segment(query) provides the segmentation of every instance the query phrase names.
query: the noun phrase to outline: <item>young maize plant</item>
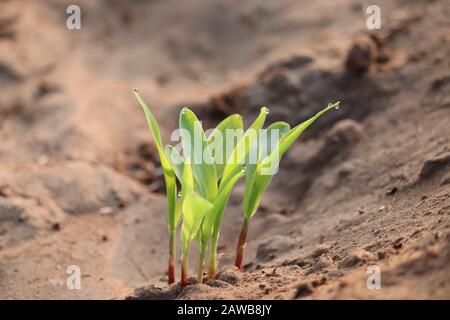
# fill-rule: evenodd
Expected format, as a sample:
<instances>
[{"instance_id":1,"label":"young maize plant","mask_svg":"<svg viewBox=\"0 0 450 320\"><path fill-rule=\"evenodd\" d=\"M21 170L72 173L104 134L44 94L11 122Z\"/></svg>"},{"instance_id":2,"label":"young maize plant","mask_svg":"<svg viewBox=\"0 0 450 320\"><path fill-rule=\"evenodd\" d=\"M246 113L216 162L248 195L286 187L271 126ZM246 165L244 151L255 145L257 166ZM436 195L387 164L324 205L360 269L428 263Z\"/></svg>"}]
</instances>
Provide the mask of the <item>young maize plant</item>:
<instances>
[{"instance_id":1,"label":"young maize plant","mask_svg":"<svg viewBox=\"0 0 450 320\"><path fill-rule=\"evenodd\" d=\"M164 175L166 187L168 207L168 221L169 243L168 279L168 283L171 284L175 281L175 267L176 245L176 232L179 221L179 217L176 217L177 187L176 182L176 178L174 170L166 155L162 142L158 125L153 115L137 90L134 90L135 95L145 113L147 121L154 139L156 145Z\"/></svg>"},{"instance_id":2,"label":"young maize plant","mask_svg":"<svg viewBox=\"0 0 450 320\"><path fill-rule=\"evenodd\" d=\"M293 144L300 135L318 118L333 108L338 109L340 102L336 102L316 114L316 115L291 129L288 123L282 122L276 122L269 126L266 130L261 132L257 140L252 144L252 149L257 158L251 161L250 157L246 157L246 169L245 178L246 182L243 203L243 222L237 244L235 262L236 267L242 270L244 252L249 225L251 219L256 212L261 200L263 194L278 169L279 163L282 157Z\"/></svg>"},{"instance_id":3,"label":"young maize plant","mask_svg":"<svg viewBox=\"0 0 450 320\"><path fill-rule=\"evenodd\" d=\"M257 137L252 133L260 131L265 121L266 116L268 112L267 108L263 107L258 117L242 137L239 137L235 147L233 143L227 140L223 145L227 151L232 150L230 153L225 152L225 158L220 160L227 159L224 166L220 166L223 168L223 172L219 186L219 191L223 192L228 196L222 204L225 204L231 192L232 188L239 178L244 175L243 167L244 161L250 149ZM217 271L217 249L220 232L220 225L225 206L218 206L215 216L206 224L207 228L207 237L211 237L208 273L208 278L215 278ZM225 119L218 127L220 131L227 127L227 126L223 124L227 119ZM240 117L240 123L239 128L242 129L242 120ZM220 147L215 150L221 150ZM230 148L231 144L234 148ZM210 135L213 136L214 132ZM226 135L221 135L227 137Z\"/></svg>"},{"instance_id":4,"label":"young maize plant","mask_svg":"<svg viewBox=\"0 0 450 320\"><path fill-rule=\"evenodd\" d=\"M215 278L217 271L217 249L220 232L220 226L224 211L234 185L245 173L246 187L244 198L244 221L237 248L236 265L241 269L249 221L256 211L264 191L271 180L282 156L306 128L319 117L330 109L337 107L339 103L330 106L291 130L286 122L277 122L262 130L268 111L266 107L261 108L260 114L244 134L242 117L236 114L226 117L207 138L200 122L192 111L187 108L182 109L179 119L179 124L183 156L171 145L163 146L158 125L153 115L139 93L135 89L135 94L144 111L156 145L165 177L168 205L169 256L168 269L168 283L173 283L175 279L176 232L181 221L181 286L188 285L188 259L191 243L195 240L199 250L197 281L202 283L205 255L209 245L208 278ZM177 177L181 186L181 193L177 194ZM251 159L255 152L257 156ZM229 136L229 132L235 133Z\"/></svg>"},{"instance_id":5,"label":"young maize plant","mask_svg":"<svg viewBox=\"0 0 450 320\"><path fill-rule=\"evenodd\" d=\"M215 156L212 151L217 144L219 150L223 150L224 141L223 136L220 132L228 130L242 129L242 118L237 115L232 115L219 124L207 139L200 122L191 110L184 108L180 114L179 124L184 161L181 183L182 187L182 200L183 221L181 241L183 246L182 263L182 285L187 284L187 264L190 242L195 239L199 248L199 255L197 281L201 282L203 278L204 256L212 236L212 241L210 253L214 262L214 269L209 268L209 276L215 275L215 269L217 257L217 246L218 232L225 207L234 185L243 174L242 170L234 172L224 185L223 179L219 180L224 170L223 158L227 156L226 152L222 155ZM176 150L172 148L170 157L173 163L183 160Z\"/></svg>"},{"instance_id":6,"label":"young maize plant","mask_svg":"<svg viewBox=\"0 0 450 320\"><path fill-rule=\"evenodd\" d=\"M135 91L136 96L146 115L161 161L165 177L168 200L169 247L169 264L168 268L169 284L174 282L175 258L176 249L175 244L175 238L177 227L182 219L181 236L182 257L181 276L181 285L187 285L188 256L191 242L195 239L199 248L199 258L197 280L201 283L203 276L204 258L209 242L211 242L209 276L215 276L217 263L217 246L221 221L225 207L234 185L244 174L242 169L228 171L226 180L220 178L227 167L226 160L234 148L225 148L228 142L224 139L226 130L242 130L243 125L241 116L237 115L230 116L220 123L207 139L200 123L193 112L186 107L181 111L179 122L183 152L182 157L173 146L168 145L163 148L159 129L154 117L140 95ZM181 183L181 197L177 196L176 176ZM211 151L216 149L223 151L216 154Z\"/></svg>"}]
</instances>

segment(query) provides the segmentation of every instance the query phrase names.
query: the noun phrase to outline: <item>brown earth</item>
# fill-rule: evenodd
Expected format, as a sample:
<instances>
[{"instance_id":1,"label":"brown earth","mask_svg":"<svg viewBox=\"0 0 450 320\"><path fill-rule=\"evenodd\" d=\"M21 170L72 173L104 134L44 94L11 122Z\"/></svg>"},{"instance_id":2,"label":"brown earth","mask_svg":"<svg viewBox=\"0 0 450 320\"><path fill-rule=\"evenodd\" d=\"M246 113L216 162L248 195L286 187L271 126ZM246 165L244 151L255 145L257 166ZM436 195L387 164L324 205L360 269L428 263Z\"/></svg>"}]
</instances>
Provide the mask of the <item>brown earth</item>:
<instances>
[{"instance_id":1,"label":"brown earth","mask_svg":"<svg viewBox=\"0 0 450 320\"><path fill-rule=\"evenodd\" d=\"M65 10L70 1L54 0L13 0L0 2L0 299L99 299L122 298L245 299L450 298L450 8L448 0L420 1L404 0L380 1L383 29L369 32L366 27L365 1L307 1L287 0L271 2L224 0L214 1L117 1L111 0L79 1L82 11L82 30L70 31L65 28ZM228 114L239 111L249 122L263 104L270 108L270 121L283 120L295 125L330 102L341 101L342 108L323 117L286 156L251 225L244 274L226 266L233 262L235 242L240 228L243 185L239 185L231 199L224 218L220 247L221 278L186 287L156 288L164 286L167 247L165 199L161 171L146 122L131 92L138 87L152 107L164 130L165 142L176 125L179 107L190 104L209 128ZM68 290L66 268L78 264L82 273L82 290ZM381 269L381 290L368 290L366 269L373 264Z\"/></svg>"}]
</instances>

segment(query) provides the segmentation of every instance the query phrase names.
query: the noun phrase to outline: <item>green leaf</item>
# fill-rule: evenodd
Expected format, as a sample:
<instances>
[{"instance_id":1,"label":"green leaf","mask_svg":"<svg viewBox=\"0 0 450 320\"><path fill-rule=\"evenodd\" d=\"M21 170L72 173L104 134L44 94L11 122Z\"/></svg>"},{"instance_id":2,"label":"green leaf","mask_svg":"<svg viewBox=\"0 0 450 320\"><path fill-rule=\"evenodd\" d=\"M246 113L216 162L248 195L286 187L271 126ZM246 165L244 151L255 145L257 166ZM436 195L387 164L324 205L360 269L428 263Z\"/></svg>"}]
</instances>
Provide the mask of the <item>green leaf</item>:
<instances>
[{"instance_id":1,"label":"green leaf","mask_svg":"<svg viewBox=\"0 0 450 320\"><path fill-rule=\"evenodd\" d=\"M268 111L267 107L262 107L259 116L245 133L238 143L236 147L232 152L227 161L221 181L220 186L221 190L229 181L233 177L242 170L243 165L251 147L256 141L260 130L264 124Z\"/></svg>"},{"instance_id":2,"label":"green leaf","mask_svg":"<svg viewBox=\"0 0 450 320\"><path fill-rule=\"evenodd\" d=\"M245 174L243 170L239 172L229 180L229 181L221 190L216 198L213 203L213 207L207 214L203 223L202 230L203 242L206 242L213 233L218 232L223 214L230 195L234 186L239 179Z\"/></svg>"},{"instance_id":3,"label":"green leaf","mask_svg":"<svg viewBox=\"0 0 450 320\"><path fill-rule=\"evenodd\" d=\"M251 159L251 157L247 157L245 171L246 169L245 179L246 177L246 184L243 203L244 216L249 216L249 212L253 209L251 205L254 203L253 196L255 179L257 172L257 166L261 158L265 157L271 153L277 145L279 140L284 134L290 130L289 124L285 122L280 121L271 124L265 129L261 131L258 141L255 141L249 154L257 154L257 159Z\"/></svg>"},{"instance_id":4,"label":"green leaf","mask_svg":"<svg viewBox=\"0 0 450 320\"><path fill-rule=\"evenodd\" d=\"M216 168L202 127L200 122L192 111L184 107L180 114L179 124L181 131L181 138L184 156L190 159L195 179L198 183L200 194L207 199L211 200L215 198L218 192Z\"/></svg>"},{"instance_id":5,"label":"green leaf","mask_svg":"<svg viewBox=\"0 0 450 320\"><path fill-rule=\"evenodd\" d=\"M271 167L274 161L278 162L284 154L292 145L301 134L313 123L321 116L330 110L338 107L340 102L333 103L335 104L330 105L309 119L303 122L287 132L286 134L282 136L278 144L271 154L266 157L261 163L261 168L267 167Z\"/></svg>"},{"instance_id":6,"label":"green leaf","mask_svg":"<svg viewBox=\"0 0 450 320\"><path fill-rule=\"evenodd\" d=\"M176 218L176 209L177 191L176 178L174 174L170 174L165 173L164 175L165 179L167 197L168 205L168 227L169 231L174 231L177 227L179 222Z\"/></svg>"},{"instance_id":7,"label":"green leaf","mask_svg":"<svg viewBox=\"0 0 450 320\"><path fill-rule=\"evenodd\" d=\"M254 179L254 183L248 194L246 192L245 198L246 202L244 202L244 217L248 220L255 214L261 200L263 193L272 179L274 175L260 175L256 174Z\"/></svg>"},{"instance_id":8,"label":"green leaf","mask_svg":"<svg viewBox=\"0 0 450 320\"><path fill-rule=\"evenodd\" d=\"M183 174L181 182L182 183L181 198L185 198L188 193L194 191L194 179L192 171L192 167L188 158L187 160L184 164L183 169Z\"/></svg>"},{"instance_id":9,"label":"green leaf","mask_svg":"<svg viewBox=\"0 0 450 320\"><path fill-rule=\"evenodd\" d=\"M260 159L260 145L259 139L254 142L251 148L249 154L252 156L247 156L245 166L245 191L244 195L243 204L244 216L248 209L249 199L252 190L253 190L255 178L256 178L257 166Z\"/></svg>"},{"instance_id":10,"label":"green leaf","mask_svg":"<svg viewBox=\"0 0 450 320\"><path fill-rule=\"evenodd\" d=\"M161 162L164 171L173 173L173 170L168 159L167 158L164 152L164 148L161 140L160 131L159 127L156 120L143 99L136 90L134 92L136 97L144 111L149 126L156 144L157 149Z\"/></svg>"},{"instance_id":11,"label":"green leaf","mask_svg":"<svg viewBox=\"0 0 450 320\"><path fill-rule=\"evenodd\" d=\"M145 113L147 121L156 144L157 149L160 159L161 165L163 169L166 186L167 197L168 203L168 209L169 231L172 231L176 229L175 214L176 208L176 204L177 190L175 173L164 151L163 145L161 140L160 131L159 127L156 120L143 99L137 91L136 89L134 92L136 97Z\"/></svg>"},{"instance_id":12,"label":"green leaf","mask_svg":"<svg viewBox=\"0 0 450 320\"><path fill-rule=\"evenodd\" d=\"M331 105L319 112L314 116L293 128L283 135L276 146L268 156L263 159L258 163L255 175L252 182L246 185L251 189L246 192L244 199L244 217L249 220L255 213L261 200L263 193L272 179L278 167L280 159L302 133L316 120L321 116L330 110L338 107L339 102L336 103Z\"/></svg>"},{"instance_id":13,"label":"green leaf","mask_svg":"<svg viewBox=\"0 0 450 320\"><path fill-rule=\"evenodd\" d=\"M194 190L194 180L190 163L187 160L183 165L182 173L183 173L180 181L181 185L181 196L178 202L177 203L175 211L175 220L177 226L181 220L183 203L186 197L187 193L188 193Z\"/></svg>"},{"instance_id":14,"label":"green leaf","mask_svg":"<svg viewBox=\"0 0 450 320\"><path fill-rule=\"evenodd\" d=\"M182 157L176 149L171 145L166 145L165 148L165 153L167 157L170 162L175 174L180 182L182 181L183 171L184 162Z\"/></svg>"},{"instance_id":15,"label":"green leaf","mask_svg":"<svg viewBox=\"0 0 450 320\"><path fill-rule=\"evenodd\" d=\"M312 124L320 117L330 110L334 109L338 109L340 102L335 103L330 105L325 108L309 119L298 125L292 129L280 139L280 143L279 144L281 157L285 153L302 133Z\"/></svg>"},{"instance_id":16,"label":"green leaf","mask_svg":"<svg viewBox=\"0 0 450 320\"><path fill-rule=\"evenodd\" d=\"M242 116L237 114L233 114L222 121L217 126L210 135L207 140L215 162L217 177L219 180L222 176L223 172L225 168L226 162L234 148L237 143L233 141L229 141L227 134L227 130L243 130L243 125Z\"/></svg>"},{"instance_id":17,"label":"green leaf","mask_svg":"<svg viewBox=\"0 0 450 320\"><path fill-rule=\"evenodd\" d=\"M289 124L283 121L279 121L273 123L266 128L260 135L259 144L261 157L264 158L268 156L274 149L277 145L281 137L285 134L291 129Z\"/></svg>"},{"instance_id":18,"label":"green leaf","mask_svg":"<svg viewBox=\"0 0 450 320\"><path fill-rule=\"evenodd\" d=\"M193 191L187 193L182 205L183 214L182 233L183 251L187 250L190 244L195 238L200 228L202 221L206 214L213 206L210 202Z\"/></svg>"},{"instance_id":19,"label":"green leaf","mask_svg":"<svg viewBox=\"0 0 450 320\"><path fill-rule=\"evenodd\" d=\"M228 182L222 189L219 195L214 202L214 207L216 211L214 221L214 225L213 234L217 234L219 231L221 221L225 208L234 186L240 178L245 174L243 170L233 176Z\"/></svg>"}]
</instances>

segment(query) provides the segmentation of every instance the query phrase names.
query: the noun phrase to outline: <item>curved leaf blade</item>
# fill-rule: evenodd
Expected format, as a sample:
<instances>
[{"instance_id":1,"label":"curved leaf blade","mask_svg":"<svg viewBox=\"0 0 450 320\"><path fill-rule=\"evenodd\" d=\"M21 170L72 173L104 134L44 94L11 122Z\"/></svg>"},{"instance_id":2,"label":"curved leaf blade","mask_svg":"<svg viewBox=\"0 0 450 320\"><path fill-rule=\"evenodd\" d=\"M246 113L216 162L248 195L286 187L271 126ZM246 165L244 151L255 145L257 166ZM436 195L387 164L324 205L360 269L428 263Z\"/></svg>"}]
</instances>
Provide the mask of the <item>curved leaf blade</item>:
<instances>
[{"instance_id":1,"label":"curved leaf blade","mask_svg":"<svg viewBox=\"0 0 450 320\"><path fill-rule=\"evenodd\" d=\"M202 229L203 237L203 241L206 242L209 237L214 233L218 231L223 214L225 208L234 186L240 178L244 175L244 171L241 171L230 179L228 183L222 189L213 203L213 208L207 214L203 223Z\"/></svg>"},{"instance_id":2,"label":"curved leaf blade","mask_svg":"<svg viewBox=\"0 0 450 320\"><path fill-rule=\"evenodd\" d=\"M200 122L192 111L184 107L180 114L179 123L181 131L181 138L184 156L190 159L194 175L198 183L200 194L209 200L214 199L218 191L216 170L212 156L202 127Z\"/></svg>"},{"instance_id":3,"label":"curved leaf blade","mask_svg":"<svg viewBox=\"0 0 450 320\"><path fill-rule=\"evenodd\" d=\"M245 208L244 213L245 218L248 219L254 215L258 207L262 197L262 195L273 177L279 164L281 158L303 132L322 115L331 110L338 107L340 102L336 102L335 104L330 105L309 119L303 122L292 129L291 129L281 137L278 143L271 153L258 164L254 180L251 189L246 196L247 196L247 204L243 203Z\"/></svg>"},{"instance_id":4,"label":"curved leaf blade","mask_svg":"<svg viewBox=\"0 0 450 320\"><path fill-rule=\"evenodd\" d=\"M264 123L269 110L265 107L262 107L259 115L250 127L245 133L238 143L236 147L232 152L227 161L222 178L220 185L221 190L229 181L229 180L241 170L251 148L257 139L257 136Z\"/></svg>"},{"instance_id":5,"label":"curved leaf blade","mask_svg":"<svg viewBox=\"0 0 450 320\"><path fill-rule=\"evenodd\" d=\"M234 141L230 141L229 136L227 133L227 130L243 130L243 123L242 116L237 114L233 114L228 117L218 124L217 126L210 135L207 140L215 162L217 177L219 180L222 176L223 172L225 168L226 162L234 148L236 144Z\"/></svg>"},{"instance_id":6,"label":"curved leaf blade","mask_svg":"<svg viewBox=\"0 0 450 320\"><path fill-rule=\"evenodd\" d=\"M283 136L291 129L289 124L283 121L279 121L273 123L261 132L259 142L260 154L262 159L269 155L275 149L278 142L281 138Z\"/></svg>"},{"instance_id":7,"label":"curved leaf blade","mask_svg":"<svg viewBox=\"0 0 450 320\"><path fill-rule=\"evenodd\" d=\"M243 204L244 217L248 217L253 209L252 203L255 202L253 193L255 192L254 187L255 180L257 172L257 166L261 158L263 159L273 151L281 137L290 130L290 125L282 121L271 123L266 129L262 130L257 141L253 144L253 152L257 152L258 156L257 161L251 161L247 158L246 165L246 172L245 177L246 183Z\"/></svg>"},{"instance_id":8,"label":"curved leaf blade","mask_svg":"<svg viewBox=\"0 0 450 320\"><path fill-rule=\"evenodd\" d=\"M165 148L165 153L173 169L175 174L180 182L182 181L183 173L184 161L182 157L176 149L171 145L166 145Z\"/></svg>"},{"instance_id":9,"label":"curved leaf blade","mask_svg":"<svg viewBox=\"0 0 450 320\"><path fill-rule=\"evenodd\" d=\"M137 90L134 90L134 93L146 116L147 121L153 137L155 141L157 149L160 159L161 165L163 169L166 187L168 206L168 225L169 231L175 230L177 225L175 219L176 204L177 190L175 173L170 163L165 154L161 139L160 131L159 127L155 118L149 109L147 105Z\"/></svg>"},{"instance_id":10,"label":"curved leaf blade","mask_svg":"<svg viewBox=\"0 0 450 320\"><path fill-rule=\"evenodd\" d=\"M204 217L206 214L213 206L210 202L193 191L187 193L182 205L183 215L182 231L183 247L188 246L192 240L194 240L199 230Z\"/></svg>"}]
</instances>

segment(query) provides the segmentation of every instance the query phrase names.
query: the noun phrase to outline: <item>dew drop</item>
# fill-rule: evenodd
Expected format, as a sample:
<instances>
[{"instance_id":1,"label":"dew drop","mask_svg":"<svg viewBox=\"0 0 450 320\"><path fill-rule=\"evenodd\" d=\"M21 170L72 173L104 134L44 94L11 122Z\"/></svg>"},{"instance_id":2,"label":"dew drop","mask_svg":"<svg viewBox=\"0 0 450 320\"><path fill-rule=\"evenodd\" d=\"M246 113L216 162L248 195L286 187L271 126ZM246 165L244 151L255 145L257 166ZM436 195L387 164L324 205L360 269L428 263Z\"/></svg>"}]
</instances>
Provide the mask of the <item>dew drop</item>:
<instances>
[{"instance_id":1,"label":"dew drop","mask_svg":"<svg viewBox=\"0 0 450 320\"><path fill-rule=\"evenodd\" d=\"M339 103L336 103L334 107L334 109L338 110L339 108ZM332 107L334 105L330 103L329 102L328 107Z\"/></svg>"},{"instance_id":2,"label":"dew drop","mask_svg":"<svg viewBox=\"0 0 450 320\"><path fill-rule=\"evenodd\" d=\"M180 192L182 191L178 192L178 197L181 197L182 196L182 192Z\"/></svg>"}]
</instances>

